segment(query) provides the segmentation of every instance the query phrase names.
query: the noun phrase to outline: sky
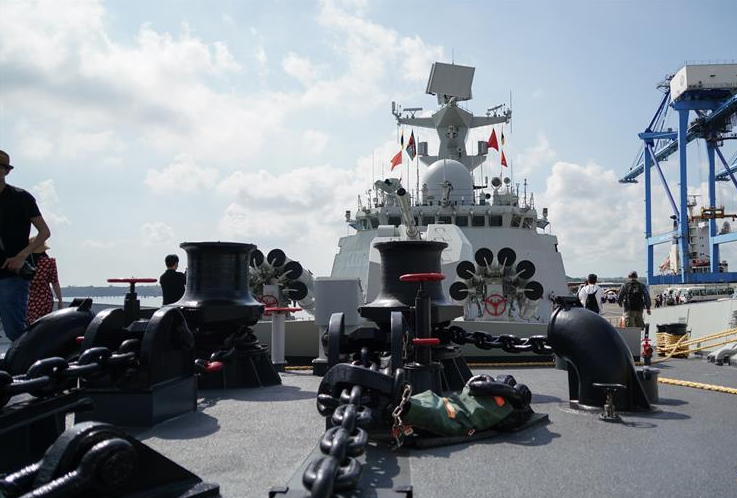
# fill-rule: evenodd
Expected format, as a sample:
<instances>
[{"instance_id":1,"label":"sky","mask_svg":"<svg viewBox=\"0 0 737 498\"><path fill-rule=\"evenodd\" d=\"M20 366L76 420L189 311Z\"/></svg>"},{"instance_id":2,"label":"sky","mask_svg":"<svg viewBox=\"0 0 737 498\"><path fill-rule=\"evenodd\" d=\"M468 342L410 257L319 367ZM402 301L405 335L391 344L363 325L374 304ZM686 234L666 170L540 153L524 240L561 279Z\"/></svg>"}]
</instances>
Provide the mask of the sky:
<instances>
[{"instance_id":1,"label":"sky","mask_svg":"<svg viewBox=\"0 0 737 498\"><path fill-rule=\"evenodd\" d=\"M62 285L103 285L111 277L159 277L165 254L178 253L186 267L186 254L178 245L186 241L230 241L254 243L264 252L279 247L318 276L329 275L339 237L350 233L343 215L389 164L399 145L390 102L432 111L438 102L424 91L431 64L437 61L476 66L472 100L465 105L477 114L512 98L513 124L505 128L506 150L517 183L526 178L538 209L546 206L568 275L624 276L629 269L645 270L643 182L627 186L617 182L629 169L640 145L637 134L646 128L661 98L655 85L689 61L737 59L733 22L737 17L737 3L729 1L612 2L280 0L274 1L33 1L0 1L0 144L16 167L6 180L33 193L52 231L50 255L56 257ZM705 199L706 154L703 142L690 146L689 190ZM655 231L667 231L669 209L661 186L655 182ZM737 194L730 182L720 182L716 202L737 213ZM663 164L673 190L677 181L675 159ZM489 127L471 132L468 145L488 138ZM737 247L722 246L723 255L737 268ZM489 156L486 172L499 171L498 156ZM734 152L733 142L723 148L728 159Z\"/></svg>"}]
</instances>

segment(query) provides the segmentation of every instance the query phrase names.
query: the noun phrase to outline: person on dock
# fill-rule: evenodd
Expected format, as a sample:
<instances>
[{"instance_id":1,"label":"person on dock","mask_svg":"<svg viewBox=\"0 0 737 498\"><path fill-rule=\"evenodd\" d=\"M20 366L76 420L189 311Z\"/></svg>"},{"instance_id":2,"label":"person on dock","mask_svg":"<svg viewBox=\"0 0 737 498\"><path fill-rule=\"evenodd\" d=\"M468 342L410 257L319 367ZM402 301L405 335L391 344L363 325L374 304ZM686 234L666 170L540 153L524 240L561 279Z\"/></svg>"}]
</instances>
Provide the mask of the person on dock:
<instances>
[{"instance_id":1,"label":"person on dock","mask_svg":"<svg viewBox=\"0 0 737 498\"><path fill-rule=\"evenodd\" d=\"M633 270L628 274L629 280L622 285L619 291L617 299L618 305L624 309L624 327L637 327L642 328L645 326L643 316L643 310L646 310L648 315L651 315L651 301L649 292L646 286L637 280L638 276L637 272Z\"/></svg>"},{"instance_id":2,"label":"person on dock","mask_svg":"<svg viewBox=\"0 0 737 498\"><path fill-rule=\"evenodd\" d=\"M25 330L27 319L29 284L35 270L27 259L34 251L41 247L50 236L50 230L42 216L34 197L25 190L6 183L6 177L14 167L10 162L10 156L0 149L0 316L5 334L11 341L18 339ZM28 241L32 224L38 232L32 243Z\"/></svg>"},{"instance_id":3,"label":"person on dock","mask_svg":"<svg viewBox=\"0 0 737 498\"><path fill-rule=\"evenodd\" d=\"M177 301L181 298L185 291L186 277L184 273L177 271L179 260L178 256L174 254L166 255L165 264L167 269L160 277L159 282L162 289L163 305L171 304Z\"/></svg>"},{"instance_id":4,"label":"person on dock","mask_svg":"<svg viewBox=\"0 0 737 498\"><path fill-rule=\"evenodd\" d=\"M603 289L597 284L598 276L592 273L588 275L586 284L579 290L578 295L579 300L585 308L590 310L598 314L602 314L602 303L605 302Z\"/></svg>"}]
</instances>

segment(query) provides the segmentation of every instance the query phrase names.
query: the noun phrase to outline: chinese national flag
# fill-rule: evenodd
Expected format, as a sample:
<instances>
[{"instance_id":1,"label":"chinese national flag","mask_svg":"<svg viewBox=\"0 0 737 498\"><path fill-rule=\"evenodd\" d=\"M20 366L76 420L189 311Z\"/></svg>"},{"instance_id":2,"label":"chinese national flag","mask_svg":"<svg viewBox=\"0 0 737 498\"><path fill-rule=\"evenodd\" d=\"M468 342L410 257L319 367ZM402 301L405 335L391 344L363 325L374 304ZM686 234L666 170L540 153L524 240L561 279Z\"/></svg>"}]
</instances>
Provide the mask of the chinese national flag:
<instances>
[{"instance_id":1,"label":"chinese national flag","mask_svg":"<svg viewBox=\"0 0 737 498\"><path fill-rule=\"evenodd\" d=\"M398 153L391 159L391 168L389 169L393 170L394 168L402 163L402 149L400 149Z\"/></svg>"},{"instance_id":2,"label":"chinese national flag","mask_svg":"<svg viewBox=\"0 0 737 498\"><path fill-rule=\"evenodd\" d=\"M495 132L495 129L493 128L489 139L487 143L489 148L493 148L499 151L499 147L497 139Z\"/></svg>"},{"instance_id":3,"label":"chinese national flag","mask_svg":"<svg viewBox=\"0 0 737 498\"><path fill-rule=\"evenodd\" d=\"M501 153L501 165L506 167L508 166L506 160L503 150Z\"/></svg>"}]
</instances>

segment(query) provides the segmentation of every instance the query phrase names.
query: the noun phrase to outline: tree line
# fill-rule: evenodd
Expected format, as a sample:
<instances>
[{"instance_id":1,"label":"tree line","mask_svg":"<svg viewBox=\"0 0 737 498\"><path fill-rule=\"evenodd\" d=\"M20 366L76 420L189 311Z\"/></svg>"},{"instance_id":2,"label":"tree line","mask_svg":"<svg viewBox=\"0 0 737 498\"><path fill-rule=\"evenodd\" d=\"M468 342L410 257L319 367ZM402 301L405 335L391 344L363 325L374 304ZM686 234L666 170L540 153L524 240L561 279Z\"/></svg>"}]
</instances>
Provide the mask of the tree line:
<instances>
[{"instance_id":1,"label":"tree line","mask_svg":"<svg viewBox=\"0 0 737 498\"><path fill-rule=\"evenodd\" d=\"M115 286L112 285L108 286L68 286L62 287L62 295L67 296L86 296L90 297L103 296L123 296L128 293L130 287L118 285ZM136 285L136 291L137 295L143 297L159 297L163 294L159 285Z\"/></svg>"}]
</instances>

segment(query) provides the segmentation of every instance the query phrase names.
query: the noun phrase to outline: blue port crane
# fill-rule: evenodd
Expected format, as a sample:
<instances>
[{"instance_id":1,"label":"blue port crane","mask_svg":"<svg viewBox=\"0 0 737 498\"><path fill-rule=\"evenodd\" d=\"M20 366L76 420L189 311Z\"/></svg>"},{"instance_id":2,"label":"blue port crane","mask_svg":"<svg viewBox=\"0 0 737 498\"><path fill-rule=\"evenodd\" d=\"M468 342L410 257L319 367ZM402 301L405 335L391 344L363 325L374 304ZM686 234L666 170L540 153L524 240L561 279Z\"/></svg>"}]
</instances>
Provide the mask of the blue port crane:
<instances>
[{"instance_id":1,"label":"blue port crane","mask_svg":"<svg viewBox=\"0 0 737 498\"><path fill-rule=\"evenodd\" d=\"M716 217L724 212L716 209L716 181L732 181L737 196L737 154L726 160L721 149L725 140L737 139L734 130L737 126L737 65L733 64L685 65L675 74L668 77L657 86L663 91L663 96L651 121L644 131L638 134L643 144L630 170L620 179L620 183L637 183L637 178L644 173L645 185L645 233L647 257L647 277L649 285L660 284L737 282L737 272L720 271L719 245L737 241L737 232L717 233ZM693 272L691 266L689 219L687 145L695 139L703 139L706 144L708 163L708 207L702 209L702 217L708 221L710 267L704 272ZM657 172L672 210L673 230L666 233L652 235L652 168ZM654 246L665 243L678 244L680 274L674 275L654 275ZM678 197L674 198L660 164L676 152L679 152L679 174ZM678 113L678 130L666 128L666 120L671 109ZM718 158L724 171L716 172L716 158ZM690 112L695 112L696 118L689 123Z\"/></svg>"}]
</instances>

